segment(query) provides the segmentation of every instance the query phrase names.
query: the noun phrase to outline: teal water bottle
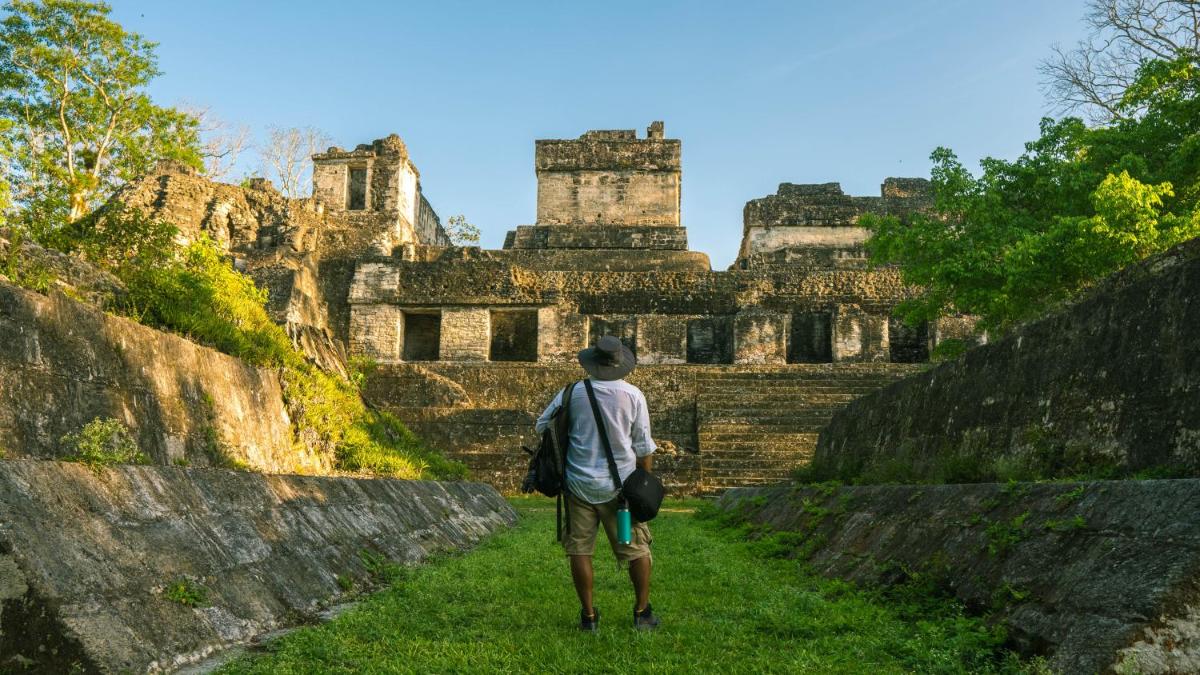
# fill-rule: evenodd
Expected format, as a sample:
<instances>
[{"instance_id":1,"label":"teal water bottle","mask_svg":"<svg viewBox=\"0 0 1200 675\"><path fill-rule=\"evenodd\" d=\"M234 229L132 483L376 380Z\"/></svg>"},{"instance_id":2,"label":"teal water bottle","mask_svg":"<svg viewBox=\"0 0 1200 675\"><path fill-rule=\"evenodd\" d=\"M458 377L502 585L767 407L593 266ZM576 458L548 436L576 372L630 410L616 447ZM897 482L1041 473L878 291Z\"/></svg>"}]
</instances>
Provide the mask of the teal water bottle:
<instances>
[{"instance_id":1,"label":"teal water bottle","mask_svg":"<svg viewBox=\"0 0 1200 675\"><path fill-rule=\"evenodd\" d=\"M617 536L619 544L627 545L631 543L631 515L626 505L622 502L619 507L617 513Z\"/></svg>"}]
</instances>

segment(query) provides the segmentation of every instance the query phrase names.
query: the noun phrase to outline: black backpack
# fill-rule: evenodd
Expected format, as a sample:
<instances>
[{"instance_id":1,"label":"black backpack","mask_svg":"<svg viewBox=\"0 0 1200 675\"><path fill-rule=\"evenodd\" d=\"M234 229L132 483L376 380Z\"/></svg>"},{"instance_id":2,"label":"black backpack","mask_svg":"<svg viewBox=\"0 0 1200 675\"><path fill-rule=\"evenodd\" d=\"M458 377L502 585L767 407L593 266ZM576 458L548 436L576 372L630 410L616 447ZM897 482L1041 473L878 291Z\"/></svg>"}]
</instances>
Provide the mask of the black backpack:
<instances>
[{"instance_id":1,"label":"black backpack","mask_svg":"<svg viewBox=\"0 0 1200 675\"><path fill-rule=\"evenodd\" d=\"M549 497L557 497L556 538L561 541L563 530L563 496L566 491L565 469L570 425L570 415L569 408L572 394L576 383L572 382L564 388L562 396L562 406L552 414L550 423L543 433L539 444L536 450L526 447L522 448L531 455L527 472L520 490L525 493L537 492Z\"/></svg>"}]
</instances>

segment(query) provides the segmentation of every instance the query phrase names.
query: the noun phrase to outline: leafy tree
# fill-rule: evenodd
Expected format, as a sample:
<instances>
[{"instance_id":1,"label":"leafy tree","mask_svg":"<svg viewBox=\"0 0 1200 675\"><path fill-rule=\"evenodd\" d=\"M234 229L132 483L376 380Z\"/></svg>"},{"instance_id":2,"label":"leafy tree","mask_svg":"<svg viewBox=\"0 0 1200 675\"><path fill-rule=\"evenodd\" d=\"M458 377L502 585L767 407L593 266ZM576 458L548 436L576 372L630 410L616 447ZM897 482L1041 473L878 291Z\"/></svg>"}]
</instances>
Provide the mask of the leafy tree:
<instances>
[{"instance_id":1,"label":"leafy tree","mask_svg":"<svg viewBox=\"0 0 1200 675\"><path fill-rule=\"evenodd\" d=\"M479 228L473 224L467 221L465 215L459 214L448 218L445 227L446 232L451 242L455 246L465 246L478 245L481 234Z\"/></svg>"},{"instance_id":2,"label":"leafy tree","mask_svg":"<svg viewBox=\"0 0 1200 675\"><path fill-rule=\"evenodd\" d=\"M899 308L909 321L926 320L947 312L978 314L984 329L1000 330L1038 315L1115 270L1200 233L1200 61L1194 53L1171 60L1146 62L1120 100L1120 109L1128 113L1108 126L1089 128L1079 119L1043 120L1040 136L1014 161L986 158L978 177L963 167L952 151L941 147L933 153L934 214L914 216L904 222L894 217L867 217L863 223L875 231L867 245L875 262L900 264L906 281L926 288L925 293Z\"/></svg>"},{"instance_id":3,"label":"leafy tree","mask_svg":"<svg viewBox=\"0 0 1200 675\"><path fill-rule=\"evenodd\" d=\"M5 137L14 152L5 177L35 234L45 241L61 225L78 221L121 184L148 171L159 159L173 159L201 167L196 118L172 108L154 105L144 88L158 73L153 44L109 19L109 5L85 0L13 0L5 6L8 14L0 24L0 117L11 124Z\"/></svg>"}]
</instances>

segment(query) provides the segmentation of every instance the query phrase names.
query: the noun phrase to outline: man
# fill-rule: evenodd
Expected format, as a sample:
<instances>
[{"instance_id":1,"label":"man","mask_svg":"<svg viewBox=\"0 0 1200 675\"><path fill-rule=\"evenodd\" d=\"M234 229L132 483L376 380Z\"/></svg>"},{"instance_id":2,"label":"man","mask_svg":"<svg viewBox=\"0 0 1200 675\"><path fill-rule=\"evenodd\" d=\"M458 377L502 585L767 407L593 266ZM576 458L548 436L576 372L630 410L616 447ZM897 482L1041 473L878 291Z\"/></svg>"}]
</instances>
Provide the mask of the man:
<instances>
[{"instance_id":1,"label":"man","mask_svg":"<svg viewBox=\"0 0 1200 675\"><path fill-rule=\"evenodd\" d=\"M634 627L640 630L653 630L660 624L649 603L649 595L652 561L650 549L652 538L646 523L633 523L630 544L619 544L617 529L617 494L585 385L573 387L569 410L569 422L566 473L568 525L563 541L581 608L580 630L593 632L598 629L600 615L593 605L593 574L592 559L598 525L602 525L619 564L627 565L636 596L633 617ZM622 483L638 466L650 471L656 445L651 437L646 399L640 390L622 379L635 369L636 361L632 351L614 336L605 336L593 347L579 352L578 360L588 375L604 420L611 448ZM540 435L551 422L551 417L563 404L561 391L537 421L536 428Z\"/></svg>"}]
</instances>

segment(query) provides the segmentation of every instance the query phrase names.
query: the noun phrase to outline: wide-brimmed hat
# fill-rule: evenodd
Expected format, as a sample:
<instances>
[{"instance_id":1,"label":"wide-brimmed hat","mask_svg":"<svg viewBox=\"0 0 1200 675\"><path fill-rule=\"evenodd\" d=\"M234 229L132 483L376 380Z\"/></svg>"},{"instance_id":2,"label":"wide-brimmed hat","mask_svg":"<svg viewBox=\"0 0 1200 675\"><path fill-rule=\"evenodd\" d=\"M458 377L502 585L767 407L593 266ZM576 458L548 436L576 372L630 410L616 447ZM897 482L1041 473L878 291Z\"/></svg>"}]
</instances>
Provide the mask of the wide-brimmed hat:
<instances>
[{"instance_id":1,"label":"wide-brimmed hat","mask_svg":"<svg viewBox=\"0 0 1200 675\"><path fill-rule=\"evenodd\" d=\"M604 336L597 342L596 346L585 349L579 352L578 357L579 363L589 375L598 380L617 380L624 377L634 370L636 363L636 358L632 351L615 336Z\"/></svg>"}]
</instances>

